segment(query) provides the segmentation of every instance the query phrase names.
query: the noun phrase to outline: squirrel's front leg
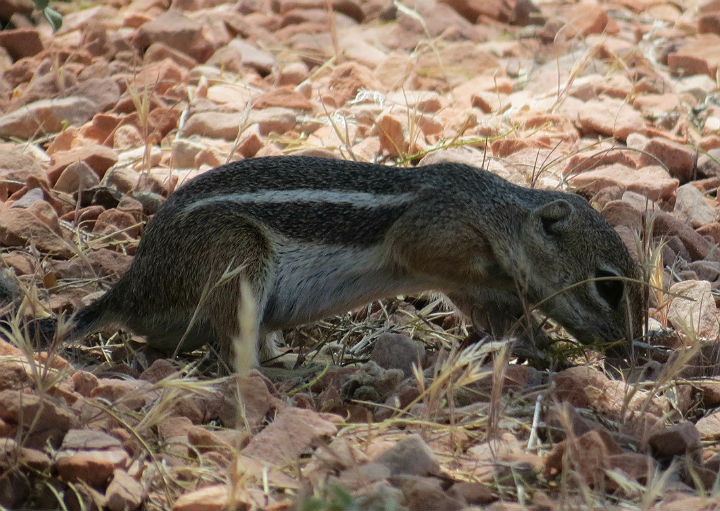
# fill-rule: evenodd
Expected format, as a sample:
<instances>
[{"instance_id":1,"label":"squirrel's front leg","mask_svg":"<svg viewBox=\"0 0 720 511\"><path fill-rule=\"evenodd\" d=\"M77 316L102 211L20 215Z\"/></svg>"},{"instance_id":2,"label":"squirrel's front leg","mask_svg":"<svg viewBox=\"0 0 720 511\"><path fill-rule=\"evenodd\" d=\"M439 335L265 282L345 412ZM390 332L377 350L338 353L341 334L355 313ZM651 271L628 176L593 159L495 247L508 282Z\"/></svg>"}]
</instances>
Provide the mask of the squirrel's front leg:
<instances>
[{"instance_id":1,"label":"squirrel's front leg","mask_svg":"<svg viewBox=\"0 0 720 511\"><path fill-rule=\"evenodd\" d=\"M541 362L545 360L544 352L551 341L544 332L537 321L528 310L531 304L524 306L520 298L515 294L502 291L485 292L479 293L461 293L449 294L448 297L461 313L471 320L474 327L498 339L512 337L517 339L513 350L516 355Z\"/></svg>"}]
</instances>

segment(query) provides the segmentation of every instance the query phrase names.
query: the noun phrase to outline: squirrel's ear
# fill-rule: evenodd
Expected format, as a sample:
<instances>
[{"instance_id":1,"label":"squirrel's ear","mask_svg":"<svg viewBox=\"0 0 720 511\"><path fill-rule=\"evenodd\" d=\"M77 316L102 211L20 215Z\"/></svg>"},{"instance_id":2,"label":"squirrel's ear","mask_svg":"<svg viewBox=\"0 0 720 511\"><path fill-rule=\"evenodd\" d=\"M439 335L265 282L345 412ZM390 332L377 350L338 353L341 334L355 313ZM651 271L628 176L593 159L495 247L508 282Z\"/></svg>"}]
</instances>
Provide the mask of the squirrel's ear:
<instances>
[{"instance_id":1,"label":"squirrel's ear","mask_svg":"<svg viewBox=\"0 0 720 511\"><path fill-rule=\"evenodd\" d=\"M573 206L567 201L563 199L558 199L538 207L532 211L532 215L540 220L539 222L545 235L550 236L557 236L562 234L568 228L575 213Z\"/></svg>"}]
</instances>

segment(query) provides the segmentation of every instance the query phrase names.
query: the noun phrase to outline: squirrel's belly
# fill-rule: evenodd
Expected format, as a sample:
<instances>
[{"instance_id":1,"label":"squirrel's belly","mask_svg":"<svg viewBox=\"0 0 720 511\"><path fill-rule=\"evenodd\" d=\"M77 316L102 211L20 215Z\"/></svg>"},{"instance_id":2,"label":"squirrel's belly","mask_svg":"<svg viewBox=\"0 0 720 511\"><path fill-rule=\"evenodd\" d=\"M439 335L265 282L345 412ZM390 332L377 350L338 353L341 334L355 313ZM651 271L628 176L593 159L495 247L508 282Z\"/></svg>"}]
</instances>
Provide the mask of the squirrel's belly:
<instances>
[{"instance_id":1,"label":"squirrel's belly","mask_svg":"<svg viewBox=\"0 0 720 511\"><path fill-rule=\"evenodd\" d=\"M355 248L344 246L295 244L279 248L266 294L267 299L262 320L262 327L271 330L299 325L335 314L345 312L379 298L428 289L417 278L396 275L383 261L376 248Z\"/></svg>"}]
</instances>

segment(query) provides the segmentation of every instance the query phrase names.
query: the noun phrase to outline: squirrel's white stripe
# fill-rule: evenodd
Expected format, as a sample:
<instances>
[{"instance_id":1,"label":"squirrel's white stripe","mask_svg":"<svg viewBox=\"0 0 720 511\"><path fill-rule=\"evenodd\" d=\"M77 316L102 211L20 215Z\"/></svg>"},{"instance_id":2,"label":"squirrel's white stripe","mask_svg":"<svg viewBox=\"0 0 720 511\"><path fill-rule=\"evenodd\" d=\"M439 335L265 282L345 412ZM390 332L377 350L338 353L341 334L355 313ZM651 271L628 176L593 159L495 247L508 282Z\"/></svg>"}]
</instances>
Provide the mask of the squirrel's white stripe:
<instances>
[{"instance_id":1,"label":"squirrel's white stripe","mask_svg":"<svg viewBox=\"0 0 720 511\"><path fill-rule=\"evenodd\" d=\"M406 204L415 198L415 194L411 193L393 194L382 194L352 191L308 189L293 189L291 190L260 190L256 192L229 193L200 199L195 201L184 208L185 213L207 205L225 202L232 202L240 204L273 204L296 203L316 203L347 204L354 207L365 208L396 206Z\"/></svg>"}]
</instances>

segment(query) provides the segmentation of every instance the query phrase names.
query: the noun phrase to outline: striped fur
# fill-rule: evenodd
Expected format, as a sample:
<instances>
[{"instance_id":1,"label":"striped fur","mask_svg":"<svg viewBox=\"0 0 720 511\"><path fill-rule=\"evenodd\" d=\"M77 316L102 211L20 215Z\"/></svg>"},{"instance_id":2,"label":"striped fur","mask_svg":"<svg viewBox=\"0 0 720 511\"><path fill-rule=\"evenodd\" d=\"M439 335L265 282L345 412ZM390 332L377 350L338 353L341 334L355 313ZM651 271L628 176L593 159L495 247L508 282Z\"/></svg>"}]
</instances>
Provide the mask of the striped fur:
<instances>
[{"instance_id":1,"label":"striped fur","mask_svg":"<svg viewBox=\"0 0 720 511\"><path fill-rule=\"evenodd\" d=\"M378 298L429 290L445 293L479 326L501 334L523 314L523 301L533 303L555 294L541 308L585 342L614 340L639 333L639 290L631 284L622 289L622 303L609 303L592 284L574 285L607 270L622 277L634 277L638 272L619 236L582 198L569 194L520 188L480 169L449 163L416 168L403 168L306 157L275 157L240 161L212 170L186 184L173 194L148 225L130 270L105 296L76 315L75 337L112 323L146 336L150 345L163 350L190 349L210 341L227 349L240 332L238 313L241 279L247 279L257 305L261 335L354 308ZM225 270L239 268L238 276L218 285ZM261 340L260 351L266 355L273 350ZM196 323L189 329L189 319L195 314Z\"/></svg>"}]
</instances>

